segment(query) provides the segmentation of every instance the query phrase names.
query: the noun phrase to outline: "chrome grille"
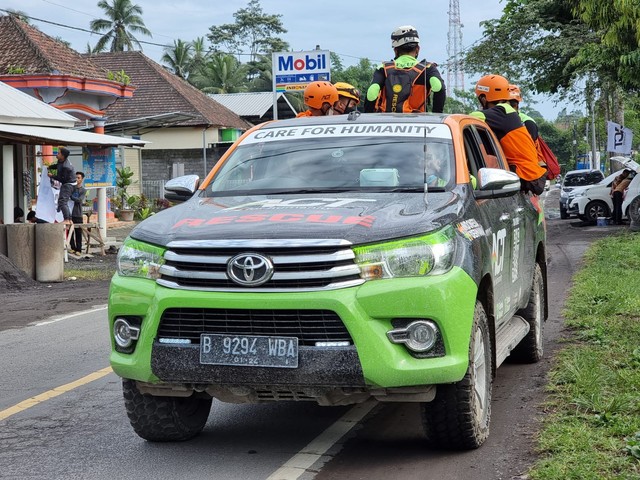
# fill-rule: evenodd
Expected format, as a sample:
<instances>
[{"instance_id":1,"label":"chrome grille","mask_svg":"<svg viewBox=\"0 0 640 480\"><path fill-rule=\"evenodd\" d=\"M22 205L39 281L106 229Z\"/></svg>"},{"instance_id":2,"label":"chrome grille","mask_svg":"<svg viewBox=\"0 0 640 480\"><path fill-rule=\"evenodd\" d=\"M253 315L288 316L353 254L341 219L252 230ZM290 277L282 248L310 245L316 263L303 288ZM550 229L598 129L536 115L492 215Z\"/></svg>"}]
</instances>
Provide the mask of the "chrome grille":
<instances>
[{"instance_id":1,"label":"chrome grille","mask_svg":"<svg viewBox=\"0 0 640 480\"><path fill-rule=\"evenodd\" d=\"M360 276L360 270L354 260L355 256L348 242L341 240L304 240L246 241L222 241L176 242L170 243L164 257L165 263L160 269L160 277L156 282L166 287L178 289L214 291L250 291L255 292L332 290L361 284L365 281ZM234 282L227 274L227 263L236 255L247 252L260 254L272 261L274 273L270 280L256 287L240 285Z\"/></svg>"},{"instance_id":2,"label":"chrome grille","mask_svg":"<svg viewBox=\"0 0 640 480\"><path fill-rule=\"evenodd\" d=\"M189 339L191 344L200 344L200 334L251 335L297 337L301 346L315 346L316 342L328 342L347 341L353 345L351 337L339 316L334 311L320 310L259 310L184 308L168 308L163 313L158 331L158 339Z\"/></svg>"}]
</instances>

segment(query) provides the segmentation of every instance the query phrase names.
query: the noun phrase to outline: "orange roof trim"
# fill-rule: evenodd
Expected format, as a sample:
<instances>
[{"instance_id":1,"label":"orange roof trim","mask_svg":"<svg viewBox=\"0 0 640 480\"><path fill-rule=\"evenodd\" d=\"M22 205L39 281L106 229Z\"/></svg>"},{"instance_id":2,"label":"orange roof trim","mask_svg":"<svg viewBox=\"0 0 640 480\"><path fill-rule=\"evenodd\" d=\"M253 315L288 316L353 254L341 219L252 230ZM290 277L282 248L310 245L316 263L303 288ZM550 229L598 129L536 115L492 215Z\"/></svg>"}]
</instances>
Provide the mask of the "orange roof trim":
<instances>
[{"instance_id":1,"label":"orange roof trim","mask_svg":"<svg viewBox=\"0 0 640 480\"><path fill-rule=\"evenodd\" d=\"M84 91L122 98L132 98L136 87L129 85L125 85L109 80L86 78L68 75L48 75L25 75L3 76L2 81L12 87L20 89L31 88L35 89L40 88L65 88L71 90Z\"/></svg>"}]
</instances>

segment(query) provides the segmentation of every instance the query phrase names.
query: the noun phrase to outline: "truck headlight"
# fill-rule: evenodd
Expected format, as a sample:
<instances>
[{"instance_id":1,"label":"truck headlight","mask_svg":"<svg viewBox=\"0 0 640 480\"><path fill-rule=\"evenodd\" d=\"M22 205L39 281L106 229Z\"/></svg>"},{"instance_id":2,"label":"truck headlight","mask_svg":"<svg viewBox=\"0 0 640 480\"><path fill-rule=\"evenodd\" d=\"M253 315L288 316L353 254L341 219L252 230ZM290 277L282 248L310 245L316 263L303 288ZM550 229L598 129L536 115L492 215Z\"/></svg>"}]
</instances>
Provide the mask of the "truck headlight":
<instances>
[{"instance_id":1,"label":"truck headlight","mask_svg":"<svg viewBox=\"0 0 640 480\"><path fill-rule=\"evenodd\" d=\"M451 269L455 256L455 235L452 227L447 227L439 231L431 234L378 244L357 247L353 248L356 257L355 261L360 267L362 277L368 280L401 277L409 277L444 274Z\"/></svg>"},{"instance_id":2,"label":"truck headlight","mask_svg":"<svg viewBox=\"0 0 640 480\"><path fill-rule=\"evenodd\" d=\"M117 263L117 273L122 276L136 277L154 279L160 278L159 269L164 263L164 249L152 245L128 238L118 252Z\"/></svg>"}]
</instances>

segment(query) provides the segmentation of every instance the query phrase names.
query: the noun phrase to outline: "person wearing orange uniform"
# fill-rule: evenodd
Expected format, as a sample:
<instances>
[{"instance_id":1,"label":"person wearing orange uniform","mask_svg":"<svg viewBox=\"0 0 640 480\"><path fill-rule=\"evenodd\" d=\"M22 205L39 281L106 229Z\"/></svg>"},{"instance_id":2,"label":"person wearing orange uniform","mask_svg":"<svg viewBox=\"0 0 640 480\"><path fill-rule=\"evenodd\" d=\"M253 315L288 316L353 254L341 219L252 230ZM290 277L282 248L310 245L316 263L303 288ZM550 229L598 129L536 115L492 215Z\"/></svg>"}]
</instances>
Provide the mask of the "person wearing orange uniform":
<instances>
[{"instance_id":1,"label":"person wearing orange uniform","mask_svg":"<svg viewBox=\"0 0 640 480\"><path fill-rule=\"evenodd\" d=\"M318 116L333 115L333 105L339 100L338 89L329 82L323 81L315 81L306 86L304 93L304 102L308 109L300 113L295 117Z\"/></svg>"},{"instance_id":2,"label":"person wearing orange uniform","mask_svg":"<svg viewBox=\"0 0 640 480\"><path fill-rule=\"evenodd\" d=\"M479 111L472 112L471 115L486 122L499 140L510 168L521 178L521 190L539 195L543 192L546 180L546 169L539 165L536 147L531 136L522 121L517 111L510 104L510 85L506 78L499 75L485 75L476 84L475 93L483 109Z\"/></svg>"}]
</instances>

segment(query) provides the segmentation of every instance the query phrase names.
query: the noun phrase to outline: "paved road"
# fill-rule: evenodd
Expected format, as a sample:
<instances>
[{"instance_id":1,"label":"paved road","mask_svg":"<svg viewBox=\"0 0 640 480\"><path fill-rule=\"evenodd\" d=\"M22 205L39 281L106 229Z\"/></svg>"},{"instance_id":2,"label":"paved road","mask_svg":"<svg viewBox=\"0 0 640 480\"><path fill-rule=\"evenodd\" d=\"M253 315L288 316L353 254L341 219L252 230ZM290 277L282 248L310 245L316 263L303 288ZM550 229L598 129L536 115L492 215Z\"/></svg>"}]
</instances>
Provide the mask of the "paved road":
<instances>
[{"instance_id":1,"label":"paved road","mask_svg":"<svg viewBox=\"0 0 640 480\"><path fill-rule=\"evenodd\" d=\"M329 408L303 403L267 405L230 405L216 402L203 435L192 441L175 444L148 444L132 432L124 410L119 380L108 368L109 342L104 308L0 333L0 470L0 479L98 479L127 478L304 479L358 479L512 479L524 474L534 458L532 438L539 420L545 377L562 331L561 310L569 282L586 247L595 239L616 231L620 228L583 227L577 222L558 220L557 192L551 191L546 200L548 217L550 317L545 334L548 358L536 365L502 365L494 389L492 433L486 444L477 451L458 453L428 450L422 438L416 405L376 405L360 423L347 418L335 423L344 415L360 415L353 407ZM341 441L333 442L348 431Z\"/></svg>"}]
</instances>

